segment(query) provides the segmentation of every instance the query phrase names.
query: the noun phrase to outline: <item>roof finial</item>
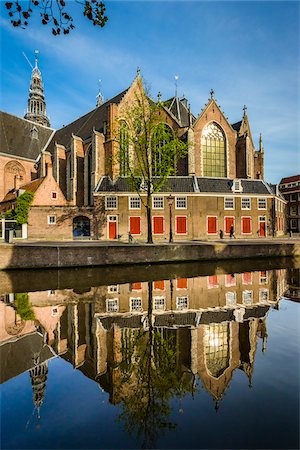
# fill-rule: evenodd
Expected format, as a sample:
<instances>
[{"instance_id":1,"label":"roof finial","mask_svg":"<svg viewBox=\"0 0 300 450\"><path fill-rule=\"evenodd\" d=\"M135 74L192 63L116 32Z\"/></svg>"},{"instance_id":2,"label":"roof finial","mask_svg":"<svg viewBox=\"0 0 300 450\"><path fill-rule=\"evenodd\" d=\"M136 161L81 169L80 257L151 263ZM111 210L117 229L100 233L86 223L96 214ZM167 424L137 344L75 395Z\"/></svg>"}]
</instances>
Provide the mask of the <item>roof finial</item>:
<instances>
[{"instance_id":1,"label":"roof finial","mask_svg":"<svg viewBox=\"0 0 300 450\"><path fill-rule=\"evenodd\" d=\"M178 84L179 76L176 74L174 78L175 78L175 97L177 97L177 92Z\"/></svg>"},{"instance_id":2,"label":"roof finial","mask_svg":"<svg viewBox=\"0 0 300 450\"><path fill-rule=\"evenodd\" d=\"M140 76L141 70L139 66L137 68L137 76Z\"/></svg>"},{"instance_id":3,"label":"roof finial","mask_svg":"<svg viewBox=\"0 0 300 450\"><path fill-rule=\"evenodd\" d=\"M104 98L101 92L102 88L101 90L101 79L98 80L98 85L99 87L97 97L96 95L97 101L96 106L98 107L102 105L104 102Z\"/></svg>"},{"instance_id":4,"label":"roof finial","mask_svg":"<svg viewBox=\"0 0 300 450\"><path fill-rule=\"evenodd\" d=\"M159 91L157 95L157 102L160 103L161 103L161 92Z\"/></svg>"},{"instance_id":5,"label":"roof finial","mask_svg":"<svg viewBox=\"0 0 300 450\"><path fill-rule=\"evenodd\" d=\"M211 99L214 99L215 92L212 88L210 92Z\"/></svg>"},{"instance_id":6,"label":"roof finial","mask_svg":"<svg viewBox=\"0 0 300 450\"><path fill-rule=\"evenodd\" d=\"M35 50L34 54L35 52L35 66L37 69L38 65L38 58L39 50Z\"/></svg>"},{"instance_id":7,"label":"roof finial","mask_svg":"<svg viewBox=\"0 0 300 450\"><path fill-rule=\"evenodd\" d=\"M262 137L262 133L260 133L259 142L259 151L262 152L263 152L263 148Z\"/></svg>"},{"instance_id":8,"label":"roof finial","mask_svg":"<svg viewBox=\"0 0 300 450\"><path fill-rule=\"evenodd\" d=\"M245 118L246 115L247 107L245 104L243 108L244 113L243 115Z\"/></svg>"}]
</instances>

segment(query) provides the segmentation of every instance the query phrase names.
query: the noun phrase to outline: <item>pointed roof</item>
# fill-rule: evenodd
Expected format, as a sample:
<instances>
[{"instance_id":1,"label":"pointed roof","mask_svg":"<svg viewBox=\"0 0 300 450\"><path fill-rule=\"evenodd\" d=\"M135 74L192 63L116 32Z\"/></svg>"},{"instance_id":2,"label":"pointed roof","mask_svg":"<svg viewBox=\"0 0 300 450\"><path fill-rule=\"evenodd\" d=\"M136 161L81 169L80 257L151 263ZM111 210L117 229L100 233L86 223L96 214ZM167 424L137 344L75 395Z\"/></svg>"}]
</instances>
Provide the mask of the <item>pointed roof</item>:
<instances>
[{"instance_id":1,"label":"pointed roof","mask_svg":"<svg viewBox=\"0 0 300 450\"><path fill-rule=\"evenodd\" d=\"M187 101L188 100L184 98L180 99L176 96L173 97L163 102L163 104L167 110L171 112L172 114L177 120L181 127L188 127L190 124L190 115L191 113L191 118L192 124L194 123L196 119L194 115L190 112Z\"/></svg>"},{"instance_id":2,"label":"pointed roof","mask_svg":"<svg viewBox=\"0 0 300 450\"><path fill-rule=\"evenodd\" d=\"M209 107L213 104L214 104L219 111L230 128L232 128L232 125L228 122L228 118L225 115L220 106L217 102L214 96L214 92L213 90L210 92L211 96L198 116L195 121L195 123L199 121L200 119L205 113Z\"/></svg>"}]
</instances>

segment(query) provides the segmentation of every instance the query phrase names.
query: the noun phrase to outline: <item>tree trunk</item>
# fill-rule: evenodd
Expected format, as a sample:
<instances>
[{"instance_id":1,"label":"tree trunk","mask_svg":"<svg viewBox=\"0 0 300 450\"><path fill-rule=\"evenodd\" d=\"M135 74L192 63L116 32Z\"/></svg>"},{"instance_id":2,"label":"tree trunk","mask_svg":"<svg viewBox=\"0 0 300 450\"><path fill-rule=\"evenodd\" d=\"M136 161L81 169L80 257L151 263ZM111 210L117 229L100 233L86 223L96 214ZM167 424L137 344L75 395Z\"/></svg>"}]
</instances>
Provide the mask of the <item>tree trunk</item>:
<instances>
[{"instance_id":1,"label":"tree trunk","mask_svg":"<svg viewBox=\"0 0 300 450\"><path fill-rule=\"evenodd\" d=\"M147 212L147 243L153 243L152 232L152 228L151 211L151 207L150 205L151 197L148 197L147 200L146 210Z\"/></svg>"}]
</instances>

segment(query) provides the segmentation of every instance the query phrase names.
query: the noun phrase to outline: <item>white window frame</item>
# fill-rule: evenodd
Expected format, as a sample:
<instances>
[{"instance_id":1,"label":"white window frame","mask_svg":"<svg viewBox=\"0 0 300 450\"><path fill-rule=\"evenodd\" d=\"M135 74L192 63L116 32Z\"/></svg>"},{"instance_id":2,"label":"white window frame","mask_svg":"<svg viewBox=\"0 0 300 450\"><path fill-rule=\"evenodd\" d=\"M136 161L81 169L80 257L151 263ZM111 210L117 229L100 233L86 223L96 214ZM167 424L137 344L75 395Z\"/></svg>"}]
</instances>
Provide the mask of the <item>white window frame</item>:
<instances>
[{"instance_id":1,"label":"white window frame","mask_svg":"<svg viewBox=\"0 0 300 450\"><path fill-rule=\"evenodd\" d=\"M138 196L130 196L129 199L129 209L132 210L140 210L141 208L141 198ZM138 202L138 206L134 205L134 202Z\"/></svg>"},{"instance_id":2,"label":"white window frame","mask_svg":"<svg viewBox=\"0 0 300 450\"><path fill-rule=\"evenodd\" d=\"M260 285L264 285L268 283L268 272L266 271L259 271L259 283ZM262 272L265 272L265 276L262 276Z\"/></svg>"},{"instance_id":3,"label":"white window frame","mask_svg":"<svg viewBox=\"0 0 300 450\"><path fill-rule=\"evenodd\" d=\"M257 204L258 210L266 210L267 208L267 198L257 198ZM261 207L263 206L260 206L260 202L261 202L263 201L265 206Z\"/></svg>"},{"instance_id":4,"label":"white window frame","mask_svg":"<svg viewBox=\"0 0 300 450\"><path fill-rule=\"evenodd\" d=\"M178 296L180 297L176 297L176 309L179 310L185 310L189 308L189 300L188 296ZM184 300L186 302L186 306L182 306L182 300Z\"/></svg>"},{"instance_id":5,"label":"white window frame","mask_svg":"<svg viewBox=\"0 0 300 450\"><path fill-rule=\"evenodd\" d=\"M267 288L262 288L264 289L259 289L259 302L268 302L269 300L269 289ZM265 293L266 294L265 298L262 299L262 297Z\"/></svg>"},{"instance_id":6,"label":"white window frame","mask_svg":"<svg viewBox=\"0 0 300 450\"><path fill-rule=\"evenodd\" d=\"M237 179L234 179L233 182L232 186L232 190L233 192L237 192L239 193L243 192L242 183L241 185L241 180Z\"/></svg>"},{"instance_id":7,"label":"white window frame","mask_svg":"<svg viewBox=\"0 0 300 450\"><path fill-rule=\"evenodd\" d=\"M233 197L224 197L224 210L235 210L235 198ZM232 201L232 206L226 206L226 201L227 203L229 202L231 203Z\"/></svg>"},{"instance_id":8,"label":"white window frame","mask_svg":"<svg viewBox=\"0 0 300 450\"><path fill-rule=\"evenodd\" d=\"M108 285L107 288L107 292L110 293L119 293L119 285Z\"/></svg>"},{"instance_id":9,"label":"white window frame","mask_svg":"<svg viewBox=\"0 0 300 450\"><path fill-rule=\"evenodd\" d=\"M241 200L241 210L251 210L251 197L242 197ZM245 206L245 204L243 205L243 201L244 202L244 204L246 201L249 206Z\"/></svg>"},{"instance_id":10,"label":"white window frame","mask_svg":"<svg viewBox=\"0 0 300 450\"><path fill-rule=\"evenodd\" d=\"M175 209L178 210L183 210L187 209L187 196L176 196L175 199ZM178 204L182 201L184 201L185 205L186 206L178 206Z\"/></svg>"},{"instance_id":11,"label":"white window frame","mask_svg":"<svg viewBox=\"0 0 300 450\"><path fill-rule=\"evenodd\" d=\"M164 296L154 296L153 299L153 310L158 311L164 311L166 307L166 300Z\"/></svg>"},{"instance_id":12,"label":"white window frame","mask_svg":"<svg viewBox=\"0 0 300 450\"><path fill-rule=\"evenodd\" d=\"M56 215L48 215L47 217L47 221L48 225L56 225ZM52 220L53 219L55 220Z\"/></svg>"},{"instance_id":13,"label":"white window frame","mask_svg":"<svg viewBox=\"0 0 300 450\"><path fill-rule=\"evenodd\" d=\"M237 297L236 292L232 291L227 291L225 294L226 302L226 306L235 306L237 303Z\"/></svg>"},{"instance_id":14,"label":"white window frame","mask_svg":"<svg viewBox=\"0 0 300 450\"><path fill-rule=\"evenodd\" d=\"M51 316L53 317L57 317L59 314L59 310L58 306L53 306L51 309Z\"/></svg>"},{"instance_id":15,"label":"white window frame","mask_svg":"<svg viewBox=\"0 0 300 450\"><path fill-rule=\"evenodd\" d=\"M153 196L152 199L152 209L159 210L163 210L164 208L164 197L162 196ZM161 202L161 206L155 206L155 202L157 201L158 202L160 201Z\"/></svg>"},{"instance_id":16,"label":"white window frame","mask_svg":"<svg viewBox=\"0 0 300 450\"><path fill-rule=\"evenodd\" d=\"M235 273L233 274L225 274L225 286L227 287L231 287L236 286L236 275ZM227 281L227 277L230 275L232 280L234 280L234 284L232 281L232 283L228 283ZM231 276L234 275L233 277Z\"/></svg>"},{"instance_id":17,"label":"white window frame","mask_svg":"<svg viewBox=\"0 0 300 450\"><path fill-rule=\"evenodd\" d=\"M245 285L252 285L253 283L253 272L243 272L242 275L242 284ZM245 276L244 278L245 273L249 273L251 274L251 278L250 282L246 282L245 280Z\"/></svg>"},{"instance_id":18,"label":"white window frame","mask_svg":"<svg viewBox=\"0 0 300 450\"><path fill-rule=\"evenodd\" d=\"M142 302L142 298L140 297L130 297L130 301L129 299L130 305L130 312L143 312ZM133 307L133 302L134 302L137 301L141 304L140 305L138 308Z\"/></svg>"},{"instance_id":19,"label":"white window frame","mask_svg":"<svg viewBox=\"0 0 300 450\"><path fill-rule=\"evenodd\" d=\"M254 304L253 303L253 290L244 290L242 293L243 304L246 306ZM246 298L249 296L250 301Z\"/></svg>"},{"instance_id":20,"label":"white window frame","mask_svg":"<svg viewBox=\"0 0 300 450\"><path fill-rule=\"evenodd\" d=\"M119 299L117 298L107 298L106 301L106 312L109 313L114 313L119 312ZM115 304L116 306L111 309L110 303L111 304Z\"/></svg>"},{"instance_id":21,"label":"white window frame","mask_svg":"<svg viewBox=\"0 0 300 450\"><path fill-rule=\"evenodd\" d=\"M109 196L105 196L105 210L117 210L118 208L118 197L115 195L107 195ZM115 206L112 207L108 206L108 201L111 201L113 198L115 202Z\"/></svg>"}]
</instances>

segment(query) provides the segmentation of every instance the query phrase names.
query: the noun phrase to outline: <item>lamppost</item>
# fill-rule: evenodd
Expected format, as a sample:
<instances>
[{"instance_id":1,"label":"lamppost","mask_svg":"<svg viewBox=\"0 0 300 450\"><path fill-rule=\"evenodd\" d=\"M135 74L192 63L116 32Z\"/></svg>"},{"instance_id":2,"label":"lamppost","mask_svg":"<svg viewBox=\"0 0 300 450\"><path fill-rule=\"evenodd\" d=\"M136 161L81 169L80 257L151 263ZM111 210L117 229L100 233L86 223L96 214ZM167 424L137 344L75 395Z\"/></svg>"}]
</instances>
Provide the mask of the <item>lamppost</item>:
<instances>
[{"instance_id":1,"label":"lamppost","mask_svg":"<svg viewBox=\"0 0 300 450\"><path fill-rule=\"evenodd\" d=\"M169 243L172 243L173 241L172 223L172 207L174 199L175 198L171 195L170 194L167 198L168 203L169 207L170 217L170 224L169 239Z\"/></svg>"}]
</instances>

